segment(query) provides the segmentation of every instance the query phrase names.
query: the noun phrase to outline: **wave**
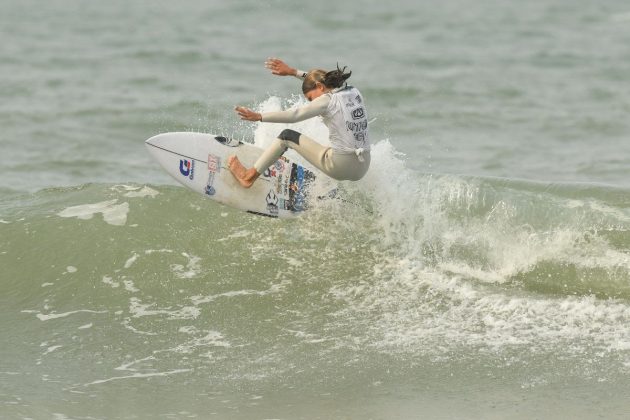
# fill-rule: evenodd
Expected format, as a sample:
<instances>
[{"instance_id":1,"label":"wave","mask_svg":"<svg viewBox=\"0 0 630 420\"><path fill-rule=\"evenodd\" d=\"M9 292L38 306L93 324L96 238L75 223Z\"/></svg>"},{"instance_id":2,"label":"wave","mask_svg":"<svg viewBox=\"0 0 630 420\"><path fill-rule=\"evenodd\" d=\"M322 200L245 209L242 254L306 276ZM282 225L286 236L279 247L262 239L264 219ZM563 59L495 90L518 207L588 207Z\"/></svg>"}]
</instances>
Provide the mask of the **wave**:
<instances>
[{"instance_id":1,"label":"wave","mask_svg":"<svg viewBox=\"0 0 630 420\"><path fill-rule=\"evenodd\" d=\"M569 341L577 349L592 348L623 351L630 348L630 191L601 185L553 184L516 180L417 173L405 167L404 159L387 140L373 145L371 170L361 182L340 184L343 200L314 201L312 208L297 220L283 221L252 216L217 204L180 187L131 184L89 184L68 188L49 188L32 194L14 193L4 196L0 209L1 257L10 262L3 271L3 283L18 301L41 320L106 312L121 313L124 328L137 334L159 335L151 321L157 317L167 322L203 318L221 309L230 312L245 305L260 319L286 315L270 314L268 305L284 307L294 319L292 323L302 340L328 343L332 346L364 347L380 351L442 352L454 346L473 346L490 349L519 347L544 351ZM256 335L247 319L239 327ZM77 306L77 299L92 303ZM229 345L229 338L218 340Z\"/></svg>"},{"instance_id":2,"label":"wave","mask_svg":"<svg viewBox=\"0 0 630 420\"><path fill-rule=\"evenodd\" d=\"M552 351L561 343L583 351L582 343L609 350L628 349L630 331L624 324L630 315L630 202L628 190L603 185L583 184L549 184L517 180L417 173L403 168L401 158L387 141L376 144L372 169L356 188L368 197L375 210L371 231L372 250L378 256L373 264L374 278L336 287L334 295L352 308L350 317L364 319L372 345L389 349L432 349L463 345L496 349L523 345L530 350Z\"/></svg>"}]
</instances>

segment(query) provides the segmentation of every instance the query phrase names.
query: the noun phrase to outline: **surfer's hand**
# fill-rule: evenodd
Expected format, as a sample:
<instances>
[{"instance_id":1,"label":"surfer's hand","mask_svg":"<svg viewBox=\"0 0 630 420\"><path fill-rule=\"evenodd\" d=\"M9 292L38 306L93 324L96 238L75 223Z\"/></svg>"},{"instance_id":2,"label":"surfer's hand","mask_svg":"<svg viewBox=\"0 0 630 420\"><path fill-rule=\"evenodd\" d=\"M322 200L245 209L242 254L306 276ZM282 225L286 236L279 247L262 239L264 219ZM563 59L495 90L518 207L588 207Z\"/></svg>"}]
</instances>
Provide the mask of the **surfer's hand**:
<instances>
[{"instance_id":1,"label":"surfer's hand","mask_svg":"<svg viewBox=\"0 0 630 420\"><path fill-rule=\"evenodd\" d=\"M272 74L282 76L295 76L297 70L289 66L281 60L277 58L268 58L265 63L265 67L271 70Z\"/></svg>"},{"instance_id":2,"label":"surfer's hand","mask_svg":"<svg viewBox=\"0 0 630 420\"><path fill-rule=\"evenodd\" d=\"M262 117L260 113L255 112L247 108L238 106L235 109L242 120L255 121L262 121Z\"/></svg>"}]
</instances>

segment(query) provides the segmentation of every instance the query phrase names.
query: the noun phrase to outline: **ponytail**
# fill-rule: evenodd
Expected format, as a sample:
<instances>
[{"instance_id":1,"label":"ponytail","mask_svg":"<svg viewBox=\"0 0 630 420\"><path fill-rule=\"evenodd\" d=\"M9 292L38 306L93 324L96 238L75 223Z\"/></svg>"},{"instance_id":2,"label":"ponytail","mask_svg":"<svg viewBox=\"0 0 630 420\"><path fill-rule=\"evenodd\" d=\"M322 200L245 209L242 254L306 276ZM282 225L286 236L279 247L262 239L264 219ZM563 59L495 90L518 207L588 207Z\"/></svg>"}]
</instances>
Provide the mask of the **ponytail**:
<instances>
[{"instance_id":1,"label":"ponytail","mask_svg":"<svg viewBox=\"0 0 630 420\"><path fill-rule=\"evenodd\" d=\"M345 73L346 67L345 65L341 70L337 63L337 69L327 72L324 77L323 83L326 87L331 88L338 88L344 85L347 79L351 76L352 72Z\"/></svg>"},{"instance_id":2,"label":"ponytail","mask_svg":"<svg viewBox=\"0 0 630 420\"><path fill-rule=\"evenodd\" d=\"M351 76L352 72L345 73L346 67L345 65L341 70L337 63L337 69L328 72L318 69L309 71L305 78L302 85L302 90L305 94L316 87L316 83L320 83L330 89L338 88L344 85L347 79Z\"/></svg>"}]
</instances>

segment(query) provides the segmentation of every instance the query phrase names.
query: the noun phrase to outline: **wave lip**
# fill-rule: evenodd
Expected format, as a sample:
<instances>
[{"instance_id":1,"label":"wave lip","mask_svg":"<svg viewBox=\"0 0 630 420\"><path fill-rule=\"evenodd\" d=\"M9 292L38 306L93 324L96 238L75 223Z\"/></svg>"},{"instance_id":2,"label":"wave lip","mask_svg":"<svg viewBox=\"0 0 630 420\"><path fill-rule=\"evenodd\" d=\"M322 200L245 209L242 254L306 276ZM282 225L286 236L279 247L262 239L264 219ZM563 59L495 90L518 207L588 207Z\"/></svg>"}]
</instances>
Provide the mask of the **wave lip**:
<instances>
[{"instance_id":1,"label":"wave lip","mask_svg":"<svg viewBox=\"0 0 630 420\"><path fill-rule=\"evenodd\" d=\"M378 215L375 221L384 248L398 257L417 261L424 267L430 267L442 274L488 284L503 284L541 293L630 298L630 198L630 190L595 184L562 184L503 179L431 174L421 174L404 168L404 162L387 141L376 144L372 167L361 188L366 191Z\"/></svg>"}]
</instances>

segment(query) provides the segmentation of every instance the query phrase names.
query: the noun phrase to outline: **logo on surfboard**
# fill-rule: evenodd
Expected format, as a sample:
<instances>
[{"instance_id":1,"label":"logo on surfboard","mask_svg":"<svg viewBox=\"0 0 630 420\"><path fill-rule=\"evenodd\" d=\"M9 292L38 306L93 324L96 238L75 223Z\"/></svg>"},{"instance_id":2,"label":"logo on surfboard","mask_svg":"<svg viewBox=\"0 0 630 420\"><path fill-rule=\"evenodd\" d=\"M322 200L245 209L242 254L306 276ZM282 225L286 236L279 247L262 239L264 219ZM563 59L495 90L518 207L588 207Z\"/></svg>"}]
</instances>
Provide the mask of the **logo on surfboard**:
<instances>
[{"instance_id":1,"label":"logo on surfboard","mask_svg":"<svg viewBox=\"0 0 630 420\"><path fill-rule=\"evenodd\" d=\"M220 170L221 165L220 162L220 157L213 154L208 154L208 178L205 189L205 193L210 196L213 196L216 192L216 191L213 185L214 184L215 176Z\"/></svg>"},{"instance_id":2,"label":"logo on surfboard","mask_svg":"<svg viewBox=\"0 0 630 420\"><path fill-rule=\"evenodd\" d=\"M270 214L275 215L279 214L278 213L278 202L279 200L277 196L273 190L269 190L269 191L266 197L267 208Z\"/></svg>"},{"instance_id":3,"label":"logo on surfboard","mask_svg":"<svg viewBox=\"0 0 630 420\"><path fill-rule=\"evenodd\" d=\"M180 172L183 176L187 177L191 180L195 179L194 178L194 160L191 161L186 159L180 160L179 167Z\"/></svg>"}]
</instances>

